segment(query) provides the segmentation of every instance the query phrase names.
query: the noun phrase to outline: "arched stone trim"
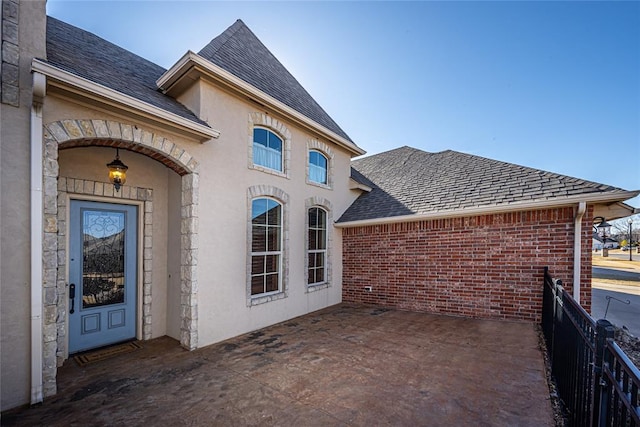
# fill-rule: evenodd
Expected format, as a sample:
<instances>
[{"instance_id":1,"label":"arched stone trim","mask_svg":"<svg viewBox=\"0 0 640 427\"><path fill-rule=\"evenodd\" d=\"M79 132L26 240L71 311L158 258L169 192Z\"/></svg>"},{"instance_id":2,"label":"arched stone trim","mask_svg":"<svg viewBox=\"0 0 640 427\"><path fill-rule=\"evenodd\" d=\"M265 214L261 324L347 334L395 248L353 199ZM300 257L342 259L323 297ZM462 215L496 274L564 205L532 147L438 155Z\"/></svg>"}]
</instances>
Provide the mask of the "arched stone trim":
<instances>
[{"instance_id":1,"label":"arched stone trim","mask_svg":"<svg viewBox=\"0 0 640 427\"><path fill-rule=\"evenodd\" d=\"M151 238L152 207L149 190L127 186L123 186L120 193L115 191L112 184L81 180L59 179L58 149L85 146L107 146L120 147L146 155L162 163L182 176L181 219L181 345L190 350L197 348L197 270L199 181L198 176L199 162L185 150L170 140L136 125L104 120L77 120L58 121L44 125L43 167L43 316L43 393L45 397L55 394L57 369L67 355L65 329L57 327L59 319L66 319L66 269L59 269L60 257L66 254L66 206L59 208L60 199L67 198L65 192L57 189L64 184L66 191L71 192L68 185L73 185L73 193L97 195L145 201L144 219L145 223L144 244L145 249L143 268L144 294L149 296L143 303L143 339L151 337Z\"/></svg>"},{"instance_id":2,"label":"arched stone trim","mask_svg":"<svg viewBox=\"0 0 640 427\"><path fill-rule=\"evenodd\" d=\"M248 131L248 168L257 170L279 176L290 178L291 141L291 132L282 122L264 113L255 112L249 114ZM253 159L253 131L255 126L260 126L270 129L283 139L284 144L283 151L283 172L277 171L254 164Z\"/></svg>"},{"instance_id":3,"label":"arched stone trim","mask_svg":"<svg viewBox=\"0 0 640 427\"><path fill-rule=\"evenodd\" d=\"M309 244L308 238L309 218L308 212L311 207L319 207L323 209L327 212L327 239L326 262L326 282L318 285L307 285L306 292L309 293L330 287L332 284L332 260L333 232L333 210L331 201L321 197L315 196L305 200L305 252L308 250ZM305 278L309 267L308 256L305 256Z\"/></svg>"},{"instance_id":4,"label":"arched stone trim","mask_svg":"<svg viewBox=\"0 0 640 427\"><path fill-rule=\"evenodd\" d=\"M247 276L246 284L247 306L252 306L288 297L289 269L289 195L279 188L267 185L250 186L247 193L247 235L246 239L247 245L246 278ZM276 294L259 297L251 297L251 278L252 220L251 216L252 212L252 200L260 197L269 197L274 199L281 203L283 211L282 218L283 223L282 228L283 237L282 240L282 291Z\"/></svg>"},{"instance_id":5,"label":"arched stone trim","mask_svg":"<svg viewBox=\"0 0 640 427\"><path fill-rule=\"evenodd\" d=\"M334 152L332 148L327 144L316 139L309 139L307 142L306 167L306 183L324 188L333 189ZM327 157L327 184L318 183L310 180L310 165L310 154L311 150L319 151Z\"/></svg>"},{"instance_id":6,"label":"arched stone trim","mask_svg":"<svg viewBox=\"0 0 640 427\"><path fill-rule=\"evenodd\" d=\"M105 146L122 147L132 151L138 152L161 162L182 176L189 173L197 172L199 165L193 156L174 142L140 126L113 121L96 119L86 120L77 119L57 121L45 125L45 129L53 140L57 142L60 149L82 146Z\"/></svg>"}]
</instances>

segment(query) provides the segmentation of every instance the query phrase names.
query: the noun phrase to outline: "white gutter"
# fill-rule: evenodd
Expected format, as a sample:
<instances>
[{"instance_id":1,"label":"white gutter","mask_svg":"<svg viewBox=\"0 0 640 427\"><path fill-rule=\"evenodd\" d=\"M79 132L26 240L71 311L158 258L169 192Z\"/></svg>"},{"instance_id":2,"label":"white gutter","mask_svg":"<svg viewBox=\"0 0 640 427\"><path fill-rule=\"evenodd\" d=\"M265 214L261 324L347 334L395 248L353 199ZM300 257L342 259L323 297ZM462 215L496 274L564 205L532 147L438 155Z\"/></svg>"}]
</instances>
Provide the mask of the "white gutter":
<instances>
[{"instance_id":1,"label":"white gutter","mask_svg":"<svg viewBox=\"0 0 640 427\"><path fill-rule=\"evenodd\" d=\"M582 223L581 225L582 219L586 210L586 202L582 201L578 203L578 208L576 212L575 221L574 246L574 255L573 278L573 296L576 302L580 303L580 293L581 287L580 278L581 263Z\"/></svg>"},{"instance_id":2,"label":"white gutter","mask_svg":"<svg viewBox=\"0 0 640 427\"><path fill-rule=\"evenodd\" d=\"M617 192L606 193L582 194L580 195L522 202L517 202L508 204L447 210L382 218L377 218L337 223L333 224L339 228L345 228L395 223L447 218L472 216L498 213L555 207L570 206L580 202L591 203L600 203L615 202L632 198L640 194L640 191L615 191Z\"/></svg>"},{"instance_id":3,"label":"white gutter","mask_svg":"<svg viewBox=\"0 0 640 427\"><path fill-rule=\"evenodd\" d=\"M42 100L45 95L46 87L46 77L39 73L33 73L33 99L31 109L30 132L30 174L31 240L30 244L31 264L31 385L31 405L43 402L43 328L42 324L43 296L43 276L42 272L43 252L43 133Z\"/></svg>"},{"instance_id":4,"label":"white gutter","mask_svg":"<svg viewBox=\"0 0 640 427\"><path fill-rule=\"evenodd\" d=\"M329 139L356 155L362 155L366 152L352 142L321 125L295 110L273 97L267 94L229 72L198 55L192 51L188 51L183 57L160 77L156 82L159 88L166 93L170 90L172 86L194 67L198 67L208 75L216 80L221 82L247 95L281 113L294 119L300 123L310 128L323 134Z\"/></svg>"},{"instance_id":5,"label":"white gutter","mask_svg":"<svg viewBox=\"0 0 640 427\"><path fill-rule=\"evenodd\" d=\"M51 78L70 86L98 96L99 97L111 101L111 104L120 107L123 105L146 116L161 120L170 124L174 127L180 127L188 130L198 135L201 139L206 140L220 137L220 131L214 129L210 127L193 121L122 93L73 74L37 59L32 60L32 71L41 73Z\"/></svg>"}]
</instances>

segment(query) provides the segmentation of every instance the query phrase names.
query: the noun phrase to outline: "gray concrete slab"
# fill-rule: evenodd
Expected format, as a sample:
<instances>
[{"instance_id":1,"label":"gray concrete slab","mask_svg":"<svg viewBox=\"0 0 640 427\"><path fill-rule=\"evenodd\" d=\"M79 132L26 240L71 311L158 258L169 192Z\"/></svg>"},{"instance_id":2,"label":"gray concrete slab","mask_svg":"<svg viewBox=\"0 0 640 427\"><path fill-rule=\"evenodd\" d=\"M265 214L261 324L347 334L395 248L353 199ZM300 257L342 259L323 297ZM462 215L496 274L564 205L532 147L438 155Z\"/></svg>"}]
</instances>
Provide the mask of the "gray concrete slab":
<instances>
[{"instance_id":1,"label":"gray concrete slab","mask_svg":"<svg viewBox=\"0 0 640 427\"><path fill-rule=\"evenodd\" d=\"M59 371L59 394L37 407L3 414L2 425L45 425L49 426L88 425L239 425L325 426L406 425L444 426L461 425L488 426L554 426L543 362L535 326L531 324L467 319L343 304L191 352L181 349L176 341L166 337L144 342L142 350L81 367L69 359Z\"/></svg>"}]
</instances>

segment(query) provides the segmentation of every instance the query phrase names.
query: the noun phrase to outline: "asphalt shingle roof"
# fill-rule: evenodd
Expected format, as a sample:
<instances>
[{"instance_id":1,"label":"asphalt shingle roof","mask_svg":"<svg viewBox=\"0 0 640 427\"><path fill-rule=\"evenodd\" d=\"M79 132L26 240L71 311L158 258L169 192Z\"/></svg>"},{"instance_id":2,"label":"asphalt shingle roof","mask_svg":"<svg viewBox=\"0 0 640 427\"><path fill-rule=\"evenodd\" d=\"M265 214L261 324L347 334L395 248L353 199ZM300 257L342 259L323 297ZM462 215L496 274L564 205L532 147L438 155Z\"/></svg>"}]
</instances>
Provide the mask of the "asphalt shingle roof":
<instances>
[{"instance_id":1,"label":"asphalt shingle roof","mask_svg":"<svg viewBox=\"0 0 640 427\"><path fill-rule=\"evenodd\" d=\"M449 150L433 154L407 146L353 161L351 168L369 180L372 191L361 195L346 211L337 222L344 222L455 210L470 208L508 205L513 203L543 200L584 194L625 192L619 188L562 175ZM357 177L358 183L363 178Z\"/></svg>"},{"instance_id":2,"label":"asphalt shingle roof","mask_svg":"<svg viewBox=\"0 0 640 427\"><path fill-rule=\"evenodd\" d=\"M51 17L47 17L47 55L46 62L71 73L107 87L192 121L199 124L208 125L188 109L173 98L163 94L157 89L156 80L167 70L155 64L91 33Z\"/></svg>"},{"instance_id":3,"label":"asphalt shingle roof","mask_svg":"<svg viewBox=\"0 0 640 427\"><path fill-rule=\"evenodd\" d=\"M350 138L331 118L313 98L241 20L237 20L234 24L204 47L198 54L213 63L326 128L347 140L353 142Z\"/></svg>"}]
</instances>

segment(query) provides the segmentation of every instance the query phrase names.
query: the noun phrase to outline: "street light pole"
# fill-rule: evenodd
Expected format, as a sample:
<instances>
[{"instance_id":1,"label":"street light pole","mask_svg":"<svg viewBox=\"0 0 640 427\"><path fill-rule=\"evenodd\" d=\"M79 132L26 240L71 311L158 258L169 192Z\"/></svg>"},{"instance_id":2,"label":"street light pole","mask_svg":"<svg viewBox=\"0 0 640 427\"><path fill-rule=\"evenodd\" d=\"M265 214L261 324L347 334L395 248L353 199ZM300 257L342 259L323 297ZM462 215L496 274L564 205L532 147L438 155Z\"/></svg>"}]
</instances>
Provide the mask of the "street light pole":
<instances>
[{"instance_id":1,"label":"street light pole","mask_svg":"<svg viewBox=\"0 0 640 427\"><path fill-rule=\"evenodd\" d=\"M632 218L630 218L628 219L629 229L629 239L628 243L629 247L629 261L632 261L632 226L633 222Z\"/></svg>"}]
</instances>

